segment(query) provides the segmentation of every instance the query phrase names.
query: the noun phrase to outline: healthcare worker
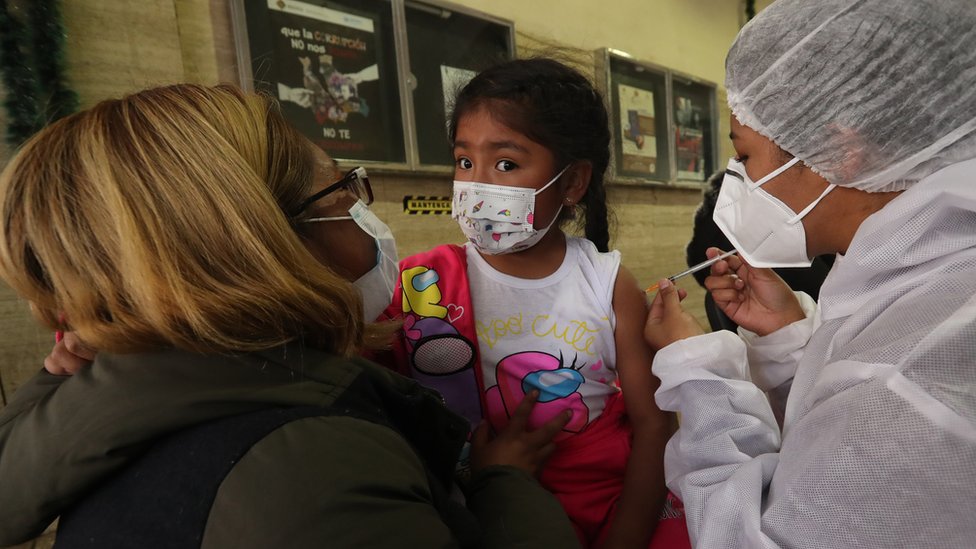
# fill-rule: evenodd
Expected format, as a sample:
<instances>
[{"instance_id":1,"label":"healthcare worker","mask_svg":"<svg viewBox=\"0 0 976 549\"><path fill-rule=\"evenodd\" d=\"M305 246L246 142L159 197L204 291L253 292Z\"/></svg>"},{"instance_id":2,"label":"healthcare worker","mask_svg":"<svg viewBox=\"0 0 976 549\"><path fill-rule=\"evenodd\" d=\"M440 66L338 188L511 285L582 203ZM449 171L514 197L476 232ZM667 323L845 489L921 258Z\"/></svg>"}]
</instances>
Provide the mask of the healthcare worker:
<instances>
[{"instance_id":1,"label":"healthcare worker","mask_svg":"<svg viewBox=\"0 0 976 549\"><path fill-rule=\"evenodd\" d=\"M663 280L644 333L657 352L652 369L663 383L655 395L660 408L681 412L681 427L666 449L666 474L669 487L684 501L693 544L700 548L810 547L814 548L973 547L976 542L976 4L970 0L778 0L742 29L728 56L726 80L736 158L730 162L714 217L740 254L715 264L706 283L717 304L744 329L706 334L681 307L675 286ZM811 256L838 253L817 305L804 296L796 296L767 268L809 265ZM785 419L781 429L771 409L785 397Z\"/></svg>"}]
</instances>

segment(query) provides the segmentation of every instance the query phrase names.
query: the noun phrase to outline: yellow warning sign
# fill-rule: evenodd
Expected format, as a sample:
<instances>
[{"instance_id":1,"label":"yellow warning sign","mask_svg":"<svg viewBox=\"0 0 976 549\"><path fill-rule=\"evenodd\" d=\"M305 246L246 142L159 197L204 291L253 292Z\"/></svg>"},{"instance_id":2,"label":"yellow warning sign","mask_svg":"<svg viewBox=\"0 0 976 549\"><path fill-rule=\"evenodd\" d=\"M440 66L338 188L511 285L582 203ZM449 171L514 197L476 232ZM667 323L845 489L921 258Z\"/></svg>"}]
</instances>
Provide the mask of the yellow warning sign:
<instances>
[{"instance_id":1,"label":"yellow warning sign","mask_svg":"<svg viewBox=\"0 0 976 549\"><path fill-rule=\"evenodd\" d=\"M404 212L413 215L450 214L451 210L451 201L450 197L405 196L403 202Z\"/></svg>"}]
</instances>

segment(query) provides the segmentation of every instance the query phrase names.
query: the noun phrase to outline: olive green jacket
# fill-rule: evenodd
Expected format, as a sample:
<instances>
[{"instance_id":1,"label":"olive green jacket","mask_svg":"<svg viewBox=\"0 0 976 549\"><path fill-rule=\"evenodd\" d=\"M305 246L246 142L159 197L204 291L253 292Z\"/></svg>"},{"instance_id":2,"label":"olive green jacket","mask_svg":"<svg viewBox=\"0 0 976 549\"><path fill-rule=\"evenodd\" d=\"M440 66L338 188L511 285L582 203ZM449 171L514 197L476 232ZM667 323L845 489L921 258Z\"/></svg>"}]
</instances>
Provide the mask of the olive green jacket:
<instances>
[{"instance_id":1,"label":"olive green jacket","mask_svg":"<svg viewBox=\"0 0 976 549\"><path fill-rule=\"evenodd\" d=\"M134 355L100 354L92 366L67 379L42 372L18 390L10 404L0 412L0 546L22 542L41 532L52 520L152 446L161 437L212 420L274 407L333 406L339 401L368 407L397 428L348 416L320 416L287 423L258 441L219 484L202 539L202 547L455 547L460 543L433 505L432 482L448 483L467 430L465 421L444 408L437 394L365 360L339 358L293 344L269 351L230 357L197 355L179 351ZM531 477L511 467L491 467L475 474L466 488L466 505L483 547L573 547L579 544L558 502Z\"/></svg>"}]
</instances>

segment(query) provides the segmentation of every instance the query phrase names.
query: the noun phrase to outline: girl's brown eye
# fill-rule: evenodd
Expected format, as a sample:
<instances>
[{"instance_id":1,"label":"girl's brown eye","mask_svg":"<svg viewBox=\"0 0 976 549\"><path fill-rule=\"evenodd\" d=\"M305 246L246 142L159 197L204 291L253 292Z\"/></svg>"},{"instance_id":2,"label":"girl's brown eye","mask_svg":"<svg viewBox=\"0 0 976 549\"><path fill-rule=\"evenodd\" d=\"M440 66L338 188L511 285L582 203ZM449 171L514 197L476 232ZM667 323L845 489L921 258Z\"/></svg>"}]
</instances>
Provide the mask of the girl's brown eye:
<instances>
[{"instance_id":1,"label":"girl's brown eye","mask_svg":"<svg viewBox=\"0 0 976 549\"><path fill-rule=\"evenodd\" d=\"M500 171L505 172L511 171L517 168L519 166L511 160L501 160L496 164L496 168Z\"/></svg>"}]
</instances>

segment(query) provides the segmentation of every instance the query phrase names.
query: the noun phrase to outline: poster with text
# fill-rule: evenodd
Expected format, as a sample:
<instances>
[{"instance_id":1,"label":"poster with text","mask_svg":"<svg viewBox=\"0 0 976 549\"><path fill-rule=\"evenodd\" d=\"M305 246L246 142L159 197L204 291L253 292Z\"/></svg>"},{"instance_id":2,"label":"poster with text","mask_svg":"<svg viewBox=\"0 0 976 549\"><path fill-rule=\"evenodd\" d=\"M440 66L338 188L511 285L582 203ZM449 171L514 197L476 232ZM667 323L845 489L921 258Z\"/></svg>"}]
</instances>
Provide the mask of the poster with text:
<instances>
[{"instance_id":1,"label":"poster with text","mask_svg":"<svg viewBox=\"0 0 976 549\"><path fill-rule=\"evenodd\" d=\"M702 111L707 105L696 104L693 98L675 94L675 123L678 178L687 180L704 181L706 177L705 166L705 159L704 134L706 119L706 113Z\"/></svg>"},{"instance_id":2,"label":"poster with text","mask_svg":"<svg viewBox=\"0 0 976 549\"><path fill-rule=\"evenodd\" d=\"M388 113L384 112L381 80L395 77L384 72L389 68L382 66L378 22L372 17L294 0L268 0L268 15L271 28L275 82L271 91L276 92L286 118L298 129L334 157L365 160L386 161L403 156L402 151L392 151L388 134L394 130Z\"/></svg>"},{"instance_id":3,"label":"poster with text","mask_svg":"<svg viewBox=\"0 0 976 549\"><path fill-rule=\"evenodd\" d=\"M620 109L620 128L622 141L621 169L628 172L656 174L657 148L655 125L654 92L622 84L617 84Z\"/></svg>"}]
</instances>

